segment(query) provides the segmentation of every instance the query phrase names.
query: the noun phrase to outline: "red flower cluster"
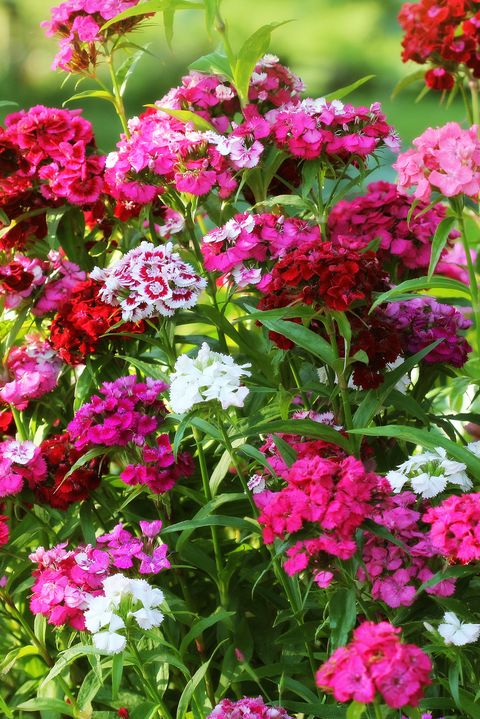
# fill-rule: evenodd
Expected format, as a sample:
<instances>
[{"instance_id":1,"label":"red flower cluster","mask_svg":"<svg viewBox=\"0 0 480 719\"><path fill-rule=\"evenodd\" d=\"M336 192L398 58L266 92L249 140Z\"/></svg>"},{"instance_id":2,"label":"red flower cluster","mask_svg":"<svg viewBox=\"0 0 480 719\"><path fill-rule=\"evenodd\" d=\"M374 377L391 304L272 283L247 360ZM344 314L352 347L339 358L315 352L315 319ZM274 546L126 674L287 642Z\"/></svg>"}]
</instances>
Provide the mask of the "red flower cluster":
<instances>
[{"instance_id":1,"label":"red flower cluster","mask_svg":"<svg viewBox=\"0 0 480 719\"><path fill-rule=\"evenodd\" d=\"M477 4L468 0L421 0L416 3L405 3L399 14L399 21L405 33L402 43L403 48L402 59L406 63L409 59L421 64L430 62L435 66L426 72L425 81L430 88L438 90L451 90L454 85L454 74L460 65L466 65L475 77L480 77L480 12Z\"/></svg>"},{"instance_id":2,"label":"red flower cluster","mask_svg":"<svg viewBox=\"0 0 480 719\"><path fill-rule=\"evenodd\" d=\"M266 296L261 300L260 309L266 309L298 303L312 305L317 308L324 306L337 311L347 311L356 301L370 302L373 290L378 288L387 278L373 252L363 252L335 245L330 242L321 242L313 240L289 251L277 262L265 287L264 291Z\"/></svg>"},{"instance_id":3,"label":"red flower cluster","mask_svg":"<svg viewBox=\"0 0 480 719\"><path fill-rule=\"evenodd\" d=\"M50 329L50 342L64 361L71 365L76 365L82 363L87 355L95 352L103 334L108 332L121 321L121 313L120 308L105 304L99 298L98 294L100 285L91 279L78 284L70 296L53 319ZM120 332L140 333L144 330L143 322L135 323L124 323L112 330L112 334Z\"/></svg>"},{"instance_id":4,"label":"red flower cluster","mask_svg":"<svg viewBox=\"0 0 480 719\"><path fill-rule=\"evenodd\" d=\"M43 441L40 446L41 454L46 463L48 473L46 480L36 487L36 494L39 500L55 508L65 510L72 504L87 499L91 492L99 486L100 480L100 458L94 458L81 467L77 469L69 476L64 477L77 460L82 456L83 452L75 449L72 444L68 433L62 433L51 437Z\"/></svg>"}]
</instances>

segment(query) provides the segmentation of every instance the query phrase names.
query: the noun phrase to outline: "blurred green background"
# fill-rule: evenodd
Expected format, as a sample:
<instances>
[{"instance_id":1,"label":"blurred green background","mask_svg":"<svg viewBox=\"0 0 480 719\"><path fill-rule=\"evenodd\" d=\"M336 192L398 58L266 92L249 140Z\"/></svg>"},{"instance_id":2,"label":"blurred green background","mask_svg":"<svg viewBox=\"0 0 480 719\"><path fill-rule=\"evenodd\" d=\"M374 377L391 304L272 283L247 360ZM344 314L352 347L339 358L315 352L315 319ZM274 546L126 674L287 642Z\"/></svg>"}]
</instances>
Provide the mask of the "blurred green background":
<instances>
[{"instance_id":1,"label":"blurred green background","mask_svg":"<svg viewBox=\"0 0 480 719\"><path fill-rule=\"evenodd\" d=\"M373 73L375 78L349 98L355 105L381 100L390 123L396 126L405 145L428 125L439 125L451 119L463 120L463 109L458 105L447 108L440 104L440 94L430 93L417 105L415 98L422 86L417 85L392 100L391 93L398 80L418 68L402 65L400 58L401 33L396 19L402 0L224 0L223 11L234 46L238 48L243 40L263 24L283 20L294 20L274 32L270 51L277 55L306 81L308 95L319 96ZM62 85L66 74L50 71L50 65L57 48L56 40L45 37L39 22L48 18L55 0L0 0L0 99L13 100L26 107L39 103L60 106L75 90L75 78ZM176 14L173 47L169 49L164 38L161 15L135 31L132 38L137 44L148 45L151 55L143 58L126 93L128 115L138 114L144 105L154 101L179 80L190 62L213 49L216 40L207 36L202 12L184 11ZM84 115L94 122L100 148L106 151L114 147L120 128L112 108L101 100L83 100ZM69 107L78 107L80 103L71 103ZM79 90L88 89L83 83Z\"/></svg>"}]
</instances>

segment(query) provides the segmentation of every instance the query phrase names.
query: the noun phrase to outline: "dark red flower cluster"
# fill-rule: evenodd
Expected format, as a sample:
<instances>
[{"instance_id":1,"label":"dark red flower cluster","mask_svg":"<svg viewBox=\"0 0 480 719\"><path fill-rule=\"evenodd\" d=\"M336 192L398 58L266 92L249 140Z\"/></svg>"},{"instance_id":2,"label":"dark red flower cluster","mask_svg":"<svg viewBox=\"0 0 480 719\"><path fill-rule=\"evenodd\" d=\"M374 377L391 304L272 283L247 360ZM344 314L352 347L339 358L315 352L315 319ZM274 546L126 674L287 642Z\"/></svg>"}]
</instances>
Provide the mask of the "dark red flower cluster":
<instances>
[{"instance_id":1,"label":"dark red flower cluster","mask_svg":"<svg viewBox=\"0 0 480 719\"><path fill-rule=\"evenodd\" d=\"M393 363L401 353L403 348L402 338L395 325L382 313L378 311L370 315L365 313L360 316L356 314L349 314L349 319L352 329L352 340L350 353L353 355L360 351L364 351L368 358L368 364L357 362L353 364L353 380L355 385L364 389L370 389L378 387L383 381L383 372L389 363ZM339 347L344 346L339 341Z\"/></svg>"},{"instance_id":2,"label":"dark red flower cluster","mask_svg":"<svg viewBox=\"0 0 480 719\"><path fill-rule=\"evenodd\" d=\"M421 64L429 62L434 66L426 72L425 81L430 88L438 90L451 90L455 84L454 75L458 70L460 65L465 65L475 77L480 78L480 10L478 4L468 0L420 0L420 2L404 4L399 14L399 21L405 33L402 43L403 48L402 59L406 63L409 59Z\"/></svg>"},{"instance_id":3,"label":"dark red flower cluster","mask_svg":"<svg viewBox=\"0 0 480 719\"><path fill-rule=\"evenodd\" d=\"M265 295L260 304L260 309L266 309L298 303L313 305L316 309L325 306L331 310L346 311L357 301L369 303L374 290L384 285L387 277L374 253L370 252L361 252L329 243L313 240L286 252L273 269L269 280L264 289Z\"/></svg>"},{"instance_id":4,"label":"dark red flower cluster","mask_svg":"<svg viewBox=\"0 0 480 719\"><path fill-rule=\"evenodd\" d=\"M50 329L50 342L64 361L71 365L76 365L82 363L87 355L96 351L102 336L111 330L113 334L122 332L135 333L142 333L144 329L143 323L124 323L112 330L113 327L121 321L121 313L120 309L104 303L98 298L99 284L91 279L78 284L68 299L54 317Z\"/></svg>"},{"instance_id":5,"label":"dark red flower cluster","mask_svg":"<svg viewBox=\"0 0 480 719\"><path fill-rule=\"evenodd\" d=\"M65 510L72 504L87 499L92 491L100 485L100 469L101 461L100 457L92 459L66 477L65 476L77 460L82 456L83 452L75 449L70 439L70 434L66 433L55 435L43 441L40 446L41 454L46 463L47 469L47 478L35 488L38 499L54 508Z\"/></svg>"}]
</instances>

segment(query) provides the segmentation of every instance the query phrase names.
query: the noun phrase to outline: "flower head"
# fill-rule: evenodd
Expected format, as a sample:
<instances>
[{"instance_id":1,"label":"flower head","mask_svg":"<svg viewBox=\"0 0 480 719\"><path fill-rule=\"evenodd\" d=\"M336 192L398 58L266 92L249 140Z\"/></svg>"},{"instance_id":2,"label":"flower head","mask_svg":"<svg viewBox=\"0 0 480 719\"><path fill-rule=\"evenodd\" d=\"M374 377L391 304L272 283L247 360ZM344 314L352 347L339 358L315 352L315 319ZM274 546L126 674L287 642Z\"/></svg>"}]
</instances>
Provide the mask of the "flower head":
<instances>
[{"instance_id":1,"label":"flower head","mask_svg":"<svg viewBox=\"0 0 480 719\"><path fill-rule=\"evenodd\" d=\"M476 642L480 636L480 624L466 623L460 620L454 612L449 611L444 614L442 623L438 627L438 631L444 640L446 644L452 644L456 646L462 646L471 643Z\"/></svg>"}]
</instances>

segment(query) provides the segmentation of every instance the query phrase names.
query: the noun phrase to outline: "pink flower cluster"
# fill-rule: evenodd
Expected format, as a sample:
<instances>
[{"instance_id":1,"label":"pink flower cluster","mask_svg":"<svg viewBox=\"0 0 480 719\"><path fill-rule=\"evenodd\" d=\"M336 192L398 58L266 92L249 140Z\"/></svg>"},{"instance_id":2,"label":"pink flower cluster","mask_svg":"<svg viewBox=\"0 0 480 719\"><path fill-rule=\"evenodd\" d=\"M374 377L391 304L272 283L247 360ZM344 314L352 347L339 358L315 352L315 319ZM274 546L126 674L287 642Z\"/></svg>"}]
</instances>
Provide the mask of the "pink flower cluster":
<instances>
[{"instance_id":1,"label":"pink flower cluster","mask_svg":"<svg viewBox=\"0 0 480 719\"><path fill-rule=\"evenodd\" d=\"M284 708L277 706L269 706L265 704L263 698L260 696L255 698L243 697L245 698L236 701L232 701L228 699L224 699L214 707L213 711L208 715L207 719L291 719Z\"/></svg>"},{"instance_id":2,"label":"pink flower cluster","mask_svg":"<svg viewBox=\"0 0 480 719\"><path fill-rule=\"evenodd\" d=\"M80 116L82 110L65 110L38 105L27 111L23 110L9 115L5 119L5 139L12 143L24 161L22 165L15 167L10 179L19 177L30 186L39 183L41 195L48 201L65 200L74 205L90 204L97 201L103 189L103 178L104 158L94 152L95 146L91 123Z\"/></svg>"},{"instance_id":3,"label":"pink flower cluster","mask_svg":"<svg viewBox=\"0 0 480 719\"><path fill-rule=\"evenodd\" d=\"M424 203L417 204L415 210L411 213L413 200L400 194L393 183L382 181L369 184L366 194L351 200L342 200L332 210L328 219L328 226L331 240L343 244L359 243L365 247L376 240L380 241L378 254L384 262L399 264L411 270L428 268L430 260L432 239L439 224L445 216L445 209L440 203L429 209ZM452 241L459 236L458 232L452 231L449 236ZM444 249L443 256L448 253Z\"/></svg>"},{"instance_id":4,"label":"pink flower cluster","mask_svg":"<svg viewBox=\"0 0 480 719\"><path fill-rule=\"evenodd\" d=\"M115 152L109 155L106 162L105 179L110 194L119 201L129 201L142 205L149 203L170 186L178 192L202 196L217 188L222 199L230 196L237 184L233 176L233 166L212 141L221 142L224 138L211 131L197 131L190 122L185 123L159 110L149 109L139 117L129 120L130 138L122 135ZM245 142L240 137L239 157ZM259 148L257 144L252 152L258 154ZM227 147L226 154L231 151Z\"/></svg>"},{"instance_id":5,"label":"pink flower cluster","mask_svg":"<svg viewBox=\"0 0 480 719\"><path fill-rule=\"evenodd\" d=\"M49 624L60 626L66 624L78 630L85 629L84 611L88 606L87 601L90 597L102 594L102 581L119 570L130 569L141 574L155 574L170 567L170 563L166 556L168 548L165 544L154 546L154 538L159 534L162 524L159 520L152 522L140 522L143 537L136 537L122 527L121 523L116 526L111 533L98 537L95 545L79 546L72 550L66 550L66 542L48 550L40 547L28 558L38 566L33 572L35 578L29 609L35 614L41 614L47 618Z\"/></svg>"},{"instance_id":6,"label":"pink flower cluster","mask_svg":"<svg viewBox=\"0 0 480 719\"><path fill-rule=\"evenodd\" d=\"M33 314L38 316L42 316L48 313L56 312L62 307L63 303L69 299L75 287L86 279L86 273L80 269L78 265L69 261L59 252L53 250L48 253L49 265L49 275L42 289L41 295L32 310Z\"/></svg>"},{"instance_id":7,"label":"pink flower cluster","mask_svg":"<svg viewBox=\"0 0 480 719\"><path fill-rule=\"evenodd\" d=\"M280 257L289 249L310 240L320 241L320 231L319 227L299 218L291 218L269 213L254 214L245 213L236 215L223 226L213 230L203 237L201 249L204 257L204 265L207 270L220 272L224 281L232 280L241 288L251 284L259 284L264 276L265 263Z\"/></svg>"},{"instance_id":8,"label":"pink flower cluster","mask_svg":"<svg viewBox=\"0 0 480 719\"><path fill-rule=\"evenodd\" d=\"M349 559L356 551L355 532L365 519L371 517L375 502L390 490L388 483L373 472L367 472L360 461L351 456L339 459L325 459L317 455L295 460L281 475L288 485L278 492L266 491L253 496L262 511L257 521L263 526L263 540L270 545L276 538L284 539L287 534L293 535L305 529L314 534L313 538L297 540L286 552L288 558L284 565L285 571L291 575L301 572L312 562L318 567L318 562L323 554Z\"/></svg>"},{"instance_id":9,"label":"pink flower cluster","mask_svg":"<svg viewBox=\"0 0 480 719\"><path fill-rule=\"evenodd\" d=\"M124 447L130 444L142 447L145 443L146 437L157 430L159 423L167 412L164 404L159 395L167 390L167 385L162 381L149 378L144 382L138 382L134 374L109 382L102 383L98 395L93 395L90 400L79 409L68 426L68 430L75 448L80 450L94 446L113 446Z\"/></svg>"},{"instance_id":10,"label":"pink flower cluster","mask_svg":"<svg viewBox=\"0 0 480 719\"><path fill-rule=\"evenodd\" d=\"M58 35L60 39L60 48L52 65L52 69L60 68L68 72L80 72L88 69L90 65L95 66L98 52L95 43L103 42L112 34L121 34L132 28L139 20L135 18L131 21L115 23L111 28L102 33L101 28L106 22L122 12L137 5L141 0L68 0L51 9L51 21L42 23L48 36Z\"/></svg>"},{"instance_id":11,"label":"pink flower cluster","mask_svg":"<svg viewBox=\"0 0 480 719\"><path fill-rule=\"evenodd\" d=\"M437 340L442 340L439 344L427 354L423 361L430 364L444 362L460 368L467 360L471 348L465 337L460 334L471 326L471 321L467 319L453 306L439 303L431 297L426 296L410 300L390 303L385 310L385 314L392 323L396 330L400 332L404 353L415 354Z\"/></svg>"},{"instance_id":12,"label":"pink flower cluster","mask_svg":"<svg viewBox=\"0 0 480 719\"><path fill-rule=\"evenodd\" d=\"M373 516L375 523L384 527L400 544L395 544L390 540L369 532L365 532L362 553L363 566L358 569L358 578L362 581L369 580L372 585L371 592L373 598L384 602L390 607L409 606L414 602L419 586L433 577L432 559L439 556L440 552L432 543L420 524L421 513L415 509L417 497L410 491L385 498ZM438 596L451 596L455 590L455 579L446 579L433 586L426 589L427 593Z\"/></svg>"},{"instance_id":13,"label":"pink flower cluster","mask_svg":"<svg viewBox=\"0 0 480 719\"><path fill-rule=\"evenodd\" d=\"M480 560L480 493L472 493L459 496L450 496L436 507L431 507L422 518L424 522L431 524L430 539L435 548L452 562L459 562L463 564Z\"/></svg>"},{"instance_id":14,"label":"pink flower cluster","mask_svg":"<svg viewBox=\"0 0 480 719\"><path fill-rule=\"evenodd\" d=\"M27 335L25 345L12 347L6 359L5 367L8 373L7 381L0 382L0 398L5 402L21 410L25 409L28 405L30 400L37 399L50 392L56 387L58 379L63 363L48 341L44 341L34 335Z\"/></svg>"},{"instance_id":15,"label":"pink flower cluster","mask_svg":"<svg viewBox=\"0 0 480 719\"><path fill-rule=\"evenodd\" d=\"M431 192L436 191L447 197L453 197L464 194L474 199L478 199L480 188L480 144L477 125L465 130L457 122L451 122L439 128L429 128L412 142L414 147L401 154L393 166L398 172L398 191L404 195L415 186L414 197L426 202L430 201Z\"/></svg>"},{"instance_id":16,"label":"pink flower cluster","mask_svg":"<svg viewBox=\"0 0 480 719\"><path fill-rule=\"evenodd\" d=\"M0 498L17 494L23 489L25 483L32 489L46 478L47 470L45 462L41 456L40 450L32 441L24 441L8 440L0 443Z\"/></svg>"},{"instance_id":17,"label":"pink flower cluster","mask_svg":"<svg viewBox=\"0 0 480 719\"><path fill-rule=\"evenodd\" d=\"M381 146L386 146L394 150L398 149L399 144L393 128L388 125L379 103L372 104L369 108L346 105L338 100L328 101L323 98L314 99L308 98L298 104L294 103L267 113L267 118L271 124L271 134L277 146L294 156L308 160L317 158L324 154L328 157L350 162L355 158L366 158Z\"/></svg>"},{"instance_id":18,"label":"pink flower cluster","mask_svg":"<svg viewBox=\"0 0 480 719\"><path fill-rule=\"evenodd\" d=\"M258 104L262 104L267 103L279 107L299 100L299 97L305 89L305 83L294 73L287 67L281 64L275 55L267 54L258 62L253 73L250 81L249 100Z\"/></svg>"},{"instance_id":19,"label":"pink flower cluster","mask_svg":"<svg viewBox=\"0 0 480 719\"><path fill-rule=\"evenodd\" d=\"M416 706L423 696L424 688L431 684L430 673L432 668L431 659L417 645L401 643L399 636L401 630L386 622L375 623L365 620L354 632L352 642L335 650L333 654L319 669L316 676L316 684L324 690L332 693L337 701L345 702L352 700L365 703L372 703L378 694L389 707L397 709L406 706Z\"/></svg>"},{"instance_id":20,"label":"pink flower cluster","mask_svg":"<svg viewBox=\"0 0 480 719\"><path fill-rule=\"evenodd\" d=\"M184 262L177 253L173 252L171 242L157 248L151 243L143 241L120 260L106 269L95 268L91 273L91 278L102 283L99 293L100 298L104 303L121 307L122 317L125 321L135 321L154 316L174 316L175 310L191 308L198 302L199 295L206 288L206 281L197 274L192 266Z\"/></svg>"}]
</instances>

